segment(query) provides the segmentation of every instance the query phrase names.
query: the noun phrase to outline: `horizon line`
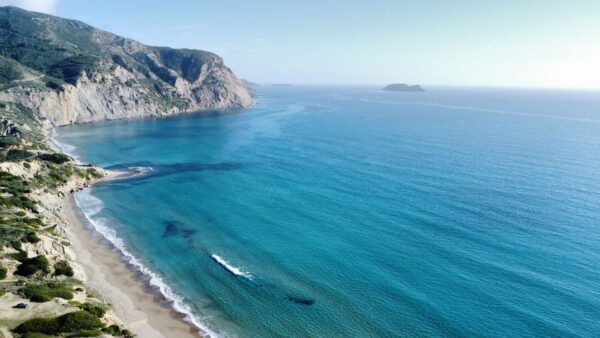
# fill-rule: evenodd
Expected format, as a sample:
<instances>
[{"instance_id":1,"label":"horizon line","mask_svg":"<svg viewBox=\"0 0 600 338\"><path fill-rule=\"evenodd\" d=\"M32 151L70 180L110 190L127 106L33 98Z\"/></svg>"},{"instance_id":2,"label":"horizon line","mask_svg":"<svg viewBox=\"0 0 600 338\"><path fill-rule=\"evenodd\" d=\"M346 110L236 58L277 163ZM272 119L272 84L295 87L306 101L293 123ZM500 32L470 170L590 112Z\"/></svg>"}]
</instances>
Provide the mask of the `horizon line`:
<instances>
[{"instance_id":1,"label":"horizon line","mask_svg":"<svg viewBox=\"0 0 600 338\"><path fill-rule=\"evenodd\" d=\"M551 90L574 91L600 91L600 87L563 87L547 86L503 85L481 85L459 84L433 84L409 83L403 82L409 85L419 85L424 88L433 88L437 87L456 88L501 89L513 89L536 90ZM404 83L402 82L378 83L347 83L325 82L260 82L249 80L246 78L240 77L240 79L254 83L260 86L335 86L356 87L360 86L365 87L383 87L392 83Z\"/></svg>"}]
</instances>

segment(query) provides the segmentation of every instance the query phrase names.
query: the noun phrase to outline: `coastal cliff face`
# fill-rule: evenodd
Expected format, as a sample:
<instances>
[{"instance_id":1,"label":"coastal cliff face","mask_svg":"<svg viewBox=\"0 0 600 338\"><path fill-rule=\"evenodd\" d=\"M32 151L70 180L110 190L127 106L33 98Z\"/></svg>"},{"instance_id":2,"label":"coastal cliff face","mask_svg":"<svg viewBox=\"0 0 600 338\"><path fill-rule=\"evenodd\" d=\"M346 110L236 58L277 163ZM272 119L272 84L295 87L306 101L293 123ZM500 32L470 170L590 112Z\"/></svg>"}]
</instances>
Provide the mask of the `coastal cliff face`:
<instances>
[{"instance_id":1,"label":"coastal cliff face","mask_svg":"<svg viewBox=\"0 0 600 338\"><path fill-rule=\"evenodd\" d=\"M20 132L15 123L9 120L4 118L0 118L0 137L13 137L20 138Z\"/></svg>"},{"instance_id":2,"label":"coastal cliff face","mask_svg":"<svg viewBox=\"0 0 600 338\"><path fill-rule=\"evenodd\" d=\"M247 107L253 103L248 89L223 62L219 56L205 51L148 46L92 27L81 22L23 10L12 7L0 7L0 101L19 103L32 110L41 118L48 119L54 126L105 120L157 116L202 110Z\"/></svg>"}]
</instances>

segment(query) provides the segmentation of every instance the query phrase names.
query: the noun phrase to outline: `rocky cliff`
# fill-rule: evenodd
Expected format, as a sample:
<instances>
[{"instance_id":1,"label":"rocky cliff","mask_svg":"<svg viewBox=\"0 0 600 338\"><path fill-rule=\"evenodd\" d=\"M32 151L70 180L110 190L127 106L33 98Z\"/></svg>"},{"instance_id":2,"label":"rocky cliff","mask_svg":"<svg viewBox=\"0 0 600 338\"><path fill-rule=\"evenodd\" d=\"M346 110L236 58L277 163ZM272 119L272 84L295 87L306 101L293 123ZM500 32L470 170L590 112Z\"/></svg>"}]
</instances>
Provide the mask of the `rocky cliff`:
<instances>
[{"instance_id":1,"label":"rocky cliff","mask_svg":"<svg viewBox=\"0 0 600 338\"><path fill-rule=\"evenodd\" d=\"M21 134L15 123L5 118L0 117L0 137L14 137L18 139L20 138Z\"/></svg>"},{"instance_id":2,"label":"rocky cliff","mask_svg":"<svg viewBox=\"0 0 600 338\"><path fill-rule=\"evenodd\" d=\"M153 47L94 28L81 22L23 10L13 7L0 7L0 100L19 103L31 109L42 118L46 118L54 125L60 125L116 119L168 115L176 113L203 110L247 107L253 103L249 90L224 64L222 59L213 53L196 50Z\"/></svg>"}]
</instances>

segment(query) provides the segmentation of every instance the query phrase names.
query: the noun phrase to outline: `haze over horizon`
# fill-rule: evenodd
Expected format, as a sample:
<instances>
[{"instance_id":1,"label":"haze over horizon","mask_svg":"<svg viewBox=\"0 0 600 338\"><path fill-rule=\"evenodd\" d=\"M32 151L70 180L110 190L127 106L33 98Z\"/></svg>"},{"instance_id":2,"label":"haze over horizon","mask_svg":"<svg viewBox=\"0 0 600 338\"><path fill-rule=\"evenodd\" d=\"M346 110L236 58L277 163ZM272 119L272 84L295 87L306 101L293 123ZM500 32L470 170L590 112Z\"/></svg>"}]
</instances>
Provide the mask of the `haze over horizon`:
<instances>
[{"instance_id":1,"label":"haze over horizon","mask_svg":"<svg viewBox=\"0 0 600 338\"><path fill-rule=\"evenodd\" d=\"M285 3L270 0L246 2L232 0L217 2L178 1L179 6L167 5L162 1L151 0L140 3L113 1L25 0L0 0L0 5L11 5L83 21L96 27L152 45L200 49L215 52L224 58L227 65L242 78L261 83L328 84L380 84L399 82L439 85L562 88L575 89L600 89L600 9L600 3L595 1L580 1L567 5L562 1L498 2L493 4L462 0L451 4L441 1L410 2L404 1L309 1Z\"/></svg>"}]
</instances>

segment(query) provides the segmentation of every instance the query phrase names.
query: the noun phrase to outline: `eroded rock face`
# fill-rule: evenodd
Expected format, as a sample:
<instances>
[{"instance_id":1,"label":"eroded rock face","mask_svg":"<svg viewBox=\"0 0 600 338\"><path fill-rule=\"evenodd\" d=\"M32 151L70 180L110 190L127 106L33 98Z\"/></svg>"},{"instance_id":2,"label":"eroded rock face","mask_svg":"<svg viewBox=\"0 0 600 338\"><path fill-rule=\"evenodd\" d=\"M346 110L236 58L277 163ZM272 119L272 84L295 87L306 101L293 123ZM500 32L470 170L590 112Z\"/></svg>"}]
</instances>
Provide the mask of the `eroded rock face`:
<instances>
[{"instance_id":1,"label":"eroded rock face","mask_svg":"<svg viewBox=\"0 0 600 338\"><path fill-rule=\"evenodd\" d=\"M19 72L29 74L26 80L21 79L11 80L5 90L0 90L0 100L23 104L54 125L91 122L103 120L158 116L191 111L247 107L253 103L248 89L223 62L221 58L213 53L197 50L147 46L135 41L100 30L80 22L27 11L12 7L0 7L0 19L8 23L0 27L0 61L3 67L19 67ZM36 49L29 46L41 46Z\"/></svg>"},{"instance_id":2,"label":"eroded rock face","mask_svg":"<svg viewBox=\"0 0 600 338\"><path fill-rule=\"evenodd\" d=\"M0 92L0 100L20 103L47 119L55 126L77 123L84 123L105 120L133 118L168 115L178 113L214 109L239 108L246 107L252 104L252 99L248 91L227 67L207 66L205 79L191 83L182 78L177 78L174 86L164 86L161 93L140 83L139 77L119 66L115 66L113 72L103 73L83 74L75 85L66 84L59 90L50 90L17 86ZM206 79L210 79L211 84L205 84Z\"/></svg>"},{"instance_id":3,"label":"eroded rock face","mask_svg":"<svg viewBox=\"0 0 600 338\"><path fill-rule=\"evenodd\" d=\"M0 117L0 137L13 137L20 138L21 134L19 130L15 124L11 121L7 119L3 118Z\"/></svg>"}]
</instances>

